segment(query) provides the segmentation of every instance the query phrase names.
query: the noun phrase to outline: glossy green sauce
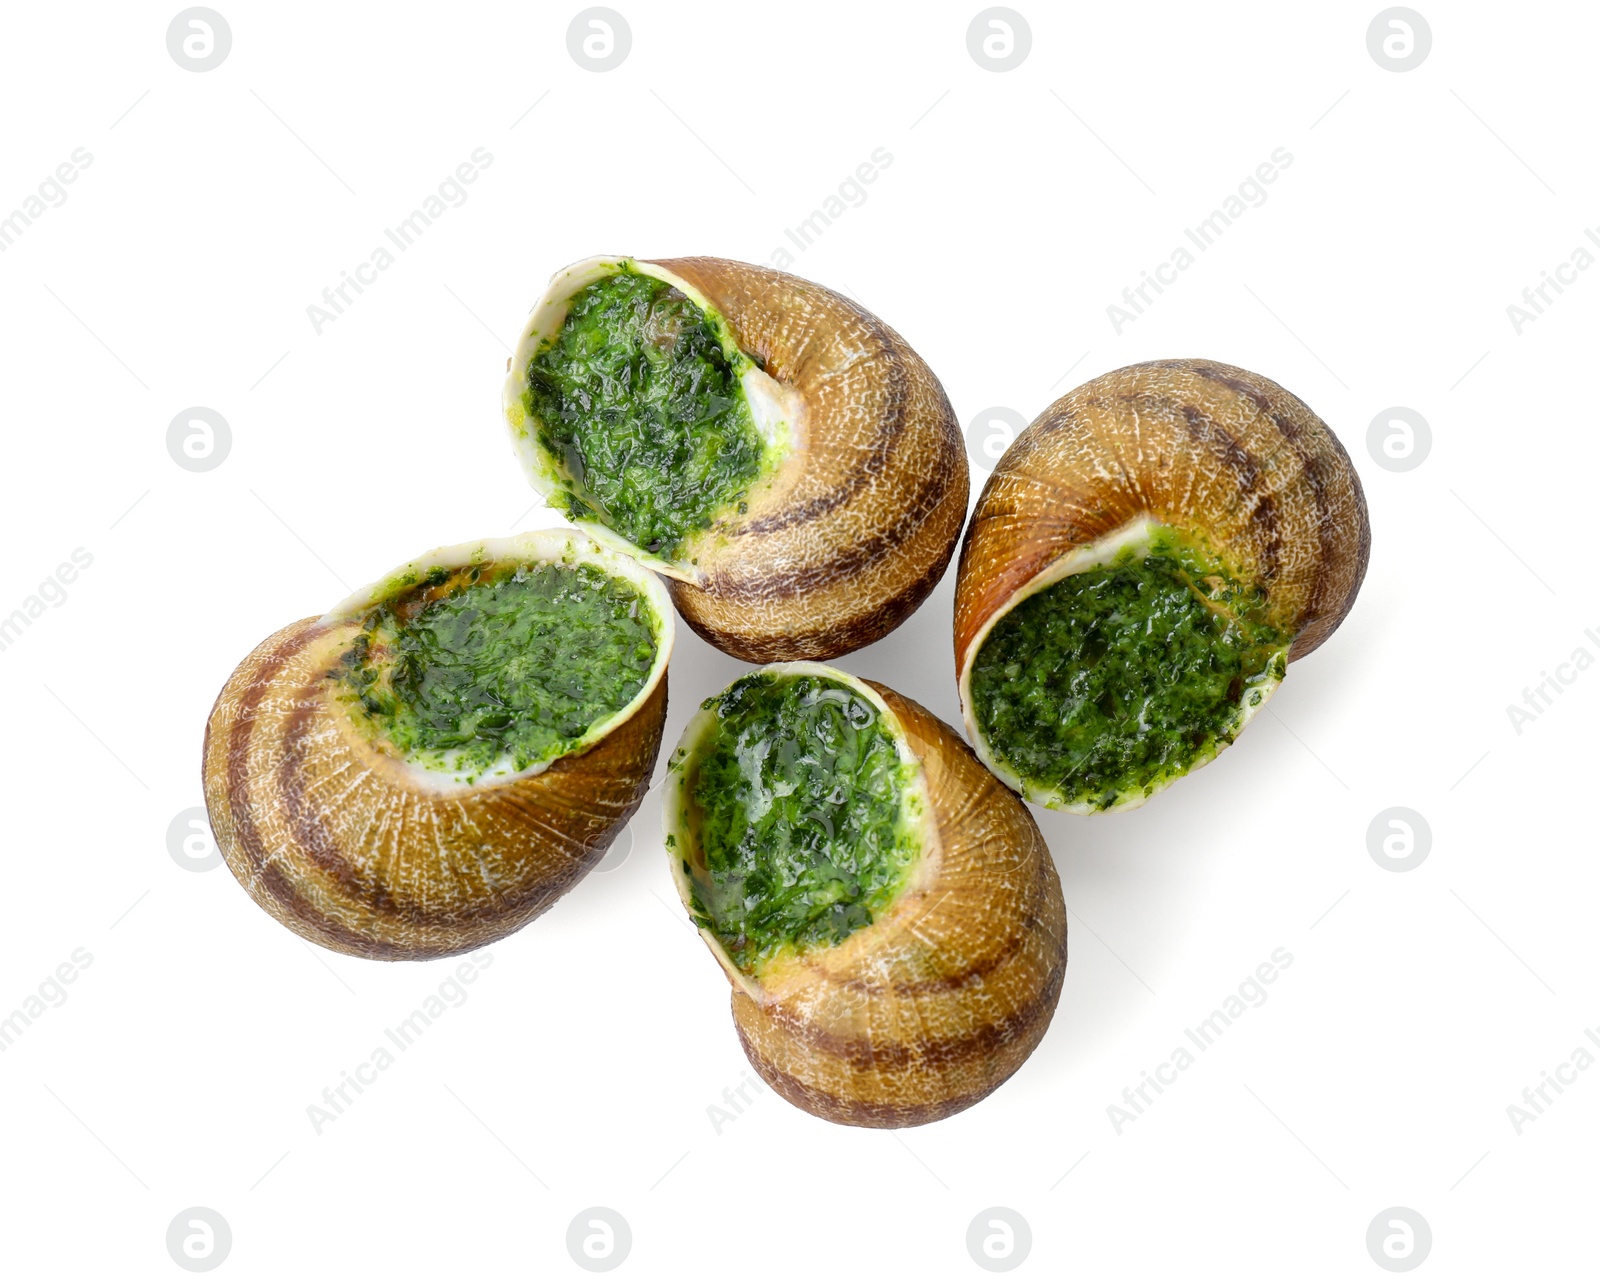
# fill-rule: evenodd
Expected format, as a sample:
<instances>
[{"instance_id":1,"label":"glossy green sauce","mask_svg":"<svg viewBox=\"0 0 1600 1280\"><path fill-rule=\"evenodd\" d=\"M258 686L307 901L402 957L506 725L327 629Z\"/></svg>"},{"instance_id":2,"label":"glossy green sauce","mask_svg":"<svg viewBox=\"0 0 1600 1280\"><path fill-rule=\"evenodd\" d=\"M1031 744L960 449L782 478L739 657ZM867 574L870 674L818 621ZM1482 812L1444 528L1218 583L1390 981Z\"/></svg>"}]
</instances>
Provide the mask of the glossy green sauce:
<instances>
[{"instance_id":1,"label":"glossy green sauce","mask_svg":"<svg viewBox=\"0 0 1600 1280\"><path fill-rule=\"evenodd\" d=\"M750 364L741 354L731 358L699 307L673 286L649 276L624 271L587 285L573 298L561 330L529 362L526 407L536 420L539 442L563 467L576 491L563 496L570 516L593 516L638 547L667 559L674 557L690 534L710 527L719 512L741 499L761 469L764 444L756 429L739 376Z\"/></svg>"},{"instance_id":2,"label":"glossy green sauce","mask_svg":"<svg viewBox=\"0 0 1600 1280\"><path fill-rule=\"evenodd\" d=\"M1107 808L1123 793L1150 792L1233 739L1241 724L1241 702L1259 706L1264 687L1284 675L1286 638L1265 622L1261 593L1241 587L1169 531L1157 531L1147 550L1125 549L1111 564L1069 576L1023 600L993 627L974 661L970 690L976 721L995 757L1032 786L1061 794L1065 803Z\"/></svg>"},{"instance_id":3,"label":"glossy green sauce","mask_svg":"<svg viewBox=\"0 0 1600 1280\"><path fill-rule=\"evenodd\" d=\"M514 773L568 753L593 725L623 709L643 688L655 661L657 646L652 608L637 589L591 565L542 564L486 573L477 568L432 570L417 586L369 610L355 639L332 675L344 683L357 714L407 759L472 781L485 774Z\"/></svg>"},{"instance_id":4,"label":"glossy green sauce","mask_svg":"<svg viewBox=\"0 0 1600 1280\"><path fill-rule=\"evenodd\" d=\"M842 682L811 675L783 676L759 673L745 677L705 704L720 716L714 733L701 748L689 792L705 873L684 866L692 880L692 909L700 925L713 931L739 969L751 974L777 952L833 945L870 923L894 901L921 849L916 824L921 805L905 793L916 769L903 762L876 706Z\"/></svg>"}]
</instances>

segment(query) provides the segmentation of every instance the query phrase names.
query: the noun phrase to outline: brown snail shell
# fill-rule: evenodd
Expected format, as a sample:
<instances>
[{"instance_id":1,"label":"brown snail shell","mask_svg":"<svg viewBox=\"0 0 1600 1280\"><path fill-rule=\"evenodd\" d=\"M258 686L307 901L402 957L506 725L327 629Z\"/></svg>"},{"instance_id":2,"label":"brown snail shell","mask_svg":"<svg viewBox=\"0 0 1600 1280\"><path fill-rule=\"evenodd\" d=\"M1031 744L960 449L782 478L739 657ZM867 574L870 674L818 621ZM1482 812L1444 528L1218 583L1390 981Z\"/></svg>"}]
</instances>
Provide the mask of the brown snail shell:
<instances>
[{"instance_id":1,"label":"brown snail shell","mask_svg":"<svg viewBox=\"0 0 1600 1280\"><path fill-rule=\"evenodd\" d=\"M812 948L763 972L759 981L736 966L713 931L699 930L732 984L732 1014L742 1046L760 1077L792 1104L829 1122L890 1129L929 1123L969 1107L1003 1084L1036 1048L1048 1028L1061 992L1067 960L1067 918L1058 874L1046 843L1027 808L982 765L956 731L893 689L814 663L791 663L767 668L778 673L817 674L845 683L875 704L906 758L917 760L928 803L922 857L900 897L882 914L835 945ZM704 708L691 720L672 758L662 797L669 858L681 899L693 915L690 879L682 861L702 859L692 837L688 809L698 745L716 713Z\"/></svg>"},{"instance_id":2,"label":"brown snail shell","mask_svg":"<svg viewBox=\"0 0 1600 1280\"><path fill-rule=\"evenodd\" d=\"M808 281L765 267L703 256L650 262L605 256L561 270L532 312L509 366L502 404L533 487L547 495L572 484L563 469L540 445L525 402L526 370L542 339L558 331L575 292L623 267L667 281L726 327L737 346L757 363L742 381L759 427L788 435L789 451L775 472L751 487L744 511L725 507L712 528L690 539L675 560L664 560L628 542L594 518L577 522L598 540L619 547L668 578L673 601L692 629L723 652L752 663L834 657L873 642L894 629L921 604L948 567L965 516L969 487L965 453L954 413L935 375L894 330L848 298Z\"/></svg>"},{"instance_id":3,"label":"brown snail shell","mask_svg":"<svg viewBox=\"0 0 1600 1280\"><path fill-rule=\"evenodd\" d=\"M300 937L340 952L375 959L426 959L473 950L506 936L539 915L593 867L642 801L657 756L666 715L666 673L674 626L665 593L656 577L574 532L553 530L435 550L349 599L326 615L293 622L265 640L236 668L219 695L204 734L203 787L213 833L229 868L259 906ZM356 727L329 674L360 632L365 611L408 573L421 577L430 567L561 562L591 564L638 587L656 618L657 655L649 677L631 704L594 726L570 753L512 775L466 784L406 760Z\"/></svg>"},{"instance_id":4,"label":"brown snail shell","mask_svg":"<svg viewBox=\"0 0 1600 1280\"><path fill-rule=\"evenodd\" d=\"M1204 359L1173 359L1131 365L1094 378L1050 405L1009 447L983 490L964 538L956 585L954 634L956 662L966 728L979 754L1007 783L1039 803L1076 812L1098 811L1098 806L1061 803L1060 796L1025 783L1000 761L975 722L970 684L974 659L995 622L1028 595L1102 559L1104 550L1138 538L1141 521L1198 533L1227 552L1248 584L1262 589L1271 623L1292 640L1287 660L1301 659L1322 644L1349 612L1364 577L1370 548L1370 528L1361 483L1340 441L1309 407L1277 383L1249 371ZM1129 792L1110 808L1134 807L1148 795ZM1206 763L1215 752L1191 763L1190 770Z\"/></svg>"}]
</instances>

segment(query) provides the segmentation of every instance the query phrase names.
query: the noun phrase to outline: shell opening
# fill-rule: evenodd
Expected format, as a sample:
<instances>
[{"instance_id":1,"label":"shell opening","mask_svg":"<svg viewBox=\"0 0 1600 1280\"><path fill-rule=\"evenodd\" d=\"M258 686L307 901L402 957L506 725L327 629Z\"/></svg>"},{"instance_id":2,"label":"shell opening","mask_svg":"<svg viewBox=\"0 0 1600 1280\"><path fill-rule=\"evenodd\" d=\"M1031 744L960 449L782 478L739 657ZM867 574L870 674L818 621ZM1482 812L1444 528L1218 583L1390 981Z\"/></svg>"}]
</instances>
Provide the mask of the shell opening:
<instances>
[{"instance_id":1,"label":"shell opening","mask_svg":"<svg viewBox=\"0 0 1600 1280\"><path fill-rule=\"evenodd\" d=\"M1261 708L1285 674L1290 636L1273 624L1265 595L1193 534L1141 518L1055 562L1017 592L974 641L961 684L968 729L986 763L1027 798L1054 808L1083 812L1132 807L1217 755Z\"/></svg>"},{"instance_id":2,"label":"shell opening","mask_svg":"<svg viewBox=\"0 0 1600 1280\"><path fill-rule=\"evenodd\" d=\"M743 677L703 705L673 756L665 801L668 851L683 902L734 982L758 998L760 980L779 966L821 948L833 947L885 915L914 883L934 840L924 773L892 712L874 690L844 673L813 663L778 664Z\"/></svg>"},{"instance_id":3,"label":"shell opening","mask_svg":"<svg viewBox=\"0 0 1600 1280\"><path fill-rule=\"evenodd\" d=\"M571 519L668 576L696 580L696 546L746 509L751 492L769 480L796 442L800 405L738 346L724 318L704 296L667 270L630 259L596 259L561 272L535 311L514 356L503 399L507 417L536 487Z\"/></svg>"},{"instance_id":4,"label":"shell opening","mask_svg":"<svg viewBox=\"0 0 1600 1280\"><path fill-rule=\"evenodd\" d=\"M378 751L401 762L413 776L438 787L469 786L538 774L562 757L587 749L630 715L659 682L671 644L669 616L658 582L579 536L547 534L434 552L339 607L324 622L344 623L350 635L328 677L355 730Z\"/></svg>"}]
</instances>

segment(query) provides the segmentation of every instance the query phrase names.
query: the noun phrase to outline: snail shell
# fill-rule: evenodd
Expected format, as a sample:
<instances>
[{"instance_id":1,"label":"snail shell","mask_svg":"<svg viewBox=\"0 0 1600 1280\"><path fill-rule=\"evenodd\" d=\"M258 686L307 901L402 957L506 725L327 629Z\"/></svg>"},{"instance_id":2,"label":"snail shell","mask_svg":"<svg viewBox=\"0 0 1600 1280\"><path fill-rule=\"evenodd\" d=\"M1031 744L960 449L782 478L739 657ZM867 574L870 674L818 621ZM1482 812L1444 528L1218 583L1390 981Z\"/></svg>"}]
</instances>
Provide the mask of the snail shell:
<instances>
[{"instance_id":1,"label":"snail shell","mask_svg":"<svg viewBox=\"0 0 1600 1280\"><path fill-rule=\"evenodd\" d=\"M300 937L346 954L378 959L424 959L473 950L514 932L549 907L594 865L643 799L658 752L666 714L666 671L674 629L666 595L656 577L570 531L547 531L435 550L352 597L324 616L291 623L258 645L225 682L206 727L202 781L213 833L229 868L259 906ZM470 783L407 759L357 725L334 674L376 602L393 598L397 583L418 582L432 568L552 564L590 564L637 589L655 628L656 659L643 686L629 704L593 725L568 753L518 772Z\"/></svg>"},{"instance_id":2,"label":"snail shell","mask_svg":"<svg viewBox=\"0 0 1600 1280\"><path fill-rule=\"evenodd\" d=\"M997 1088L1019 1068L1045 1035L1061 993L1067 959L1067 921L1059 878L1045 841L1027 808L980 763L957 733L918 704L886 687L812 662L766 667L775 675L819 675L845 684L871 702L917 773L911 792L924 797L922 853L902 891L876 919L837 942L781 957L755 976L741 969L711 928L699 932L732 983L732 1015L750 1064L773 1089L797 1107L834 1123L892 1129L932 1122L969 1107ZM693 789L702 747L717 721L713 700L691 720L674 754L664 787L664 822L674 878L685 906L695 917L693 875L704 875L704 857L694 838Z\"/></svg>"},{"instance_id":3,"label":"snail shell","mask_svg":"<svg viewBox=\"0 0 1600 1280\"><path fill-rule=\"evenodd\" d=\"M1009 447L985 487L965 536L958 571L954 627L956 662L966 728L981 758L1010 785L1038 803L1079 813L1136 806L1184 771L1148 789L1119 794L1111 805L1073 801L1059 791L1022 778L1006 760L1002 744L988 742L973 712L972 679L975 660L995 624L1024 600L1073 573L1106 564L1119 547L1139 545L1156 526L1194 535L1223 554L1244 586L1260 592L1267 622L1288 641L1286 660L1300 659L1323 643L1349 612L1362 581L1370 552L1370 528L1360 481L1337 437L1299 398L1263 376L1216 362L1185 358L1132 365L1094 378L1050 405ZM1255 704L1241 707L1235 732L1264 705L1278 679L1267 679ZM1196 757L1186 768L1202 766L1232 740L1231 736Z\"/></svg>"},{"instance_id":4,"label":"snail shell","mask_svg":"<svg viewBox=\"0 0 1600 1280\"><path fill-rule=\"evenodd\" d=\"M936 377L897 333L865 309L831 290L776 270L716 258L696 257L653 262L620 258L593 258L560 271L531 314L509 366L502 400L515 447L536 490L559 499L577 488L568 470L541 445L527 378L530 361L560 330L573 296L586 285L625 269L672 284L704 312L712 327L755 362L740 378L758 430L770 450L771 463L743 499L722 508L712 524L668 560L626 541L594 516L575 515L579 527L668 577L673 601L692 629L723 652L752 663L833 657L873 642L897 627L924 600L947 568L966 513L968 467L955 416Z\"/></svg>"}]
</instances>

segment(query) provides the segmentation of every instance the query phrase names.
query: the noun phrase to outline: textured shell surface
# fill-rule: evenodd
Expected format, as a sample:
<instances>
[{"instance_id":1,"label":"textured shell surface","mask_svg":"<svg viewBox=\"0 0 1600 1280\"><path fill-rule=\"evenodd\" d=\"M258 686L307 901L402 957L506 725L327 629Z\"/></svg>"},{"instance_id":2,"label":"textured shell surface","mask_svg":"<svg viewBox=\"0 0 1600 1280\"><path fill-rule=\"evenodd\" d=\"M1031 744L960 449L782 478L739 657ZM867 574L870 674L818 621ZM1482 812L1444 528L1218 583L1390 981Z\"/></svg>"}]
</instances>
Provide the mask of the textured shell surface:
<instances>
[{"instance_id":1,"label":"textured shell surface","mask_svg":"<svg viewBox=\"0 0 1600 1280\"><path fill-rule=\"evenodd\" d=\"M1045 840L1024 805L985 768L955 730L891 688L812 663L772 667L776 672L816 670L870 695L911 757L920 764L930 824L921 859L899 897L877 918L836 944L781 958L755 978L739 971L710 930L700 931L732 985L732 1014L741 1045L761 1077L793 1105L832 1122L887 1129L929 1123L974 1105L1013 1075L1042 1040L1060 997L1067 959L1067 924L1059 877ZM691 888L676 849L691 848L683 801L693 770L693 745L701 730L692 721L674 758L664 794L664 815L675 882L687 908Z\"/></svg>"},{"instance_id":2,"label":"textured shell surface","mask_svg":"<svg viewBox=\"0 0 1600 1280\"><path fill-rule=\"evenodd\" d=\"M664 591L654 576L572 532L553 531L441 549L397 570L320 618L303 618L268 637L236 668L219 695L207 725L202 768L204 793L216 841L232 873L260 906L297 935L331 949L373 959L424 959L469 951L505 937L547 909L597 862L643 798L659 749L666 711L666 668L672 645L672 614ZM440 775L388 751L354 720L330 676L361 630L360 614L421 568L514 563L590 563L637 586L656 618L658 652L648 680L630 704L598 724L567 754L509 776L469 785Z\"/></svg>"},{"instance_id":3,"label":"textured shell surface","mask_svg":"<svg viewBox=\"0 0 1600 1280\"><path fill-rule=\"evenodd\" d=\"M662 562L634 547L629 552L669 577L672 599L691 628L721 650L750 663L834 657L879 639L911 614L944 575L960 534L969 492L965 452L953 411L935 375L895 331L853 301L820 285L768 268L704 256L651 262L614 257L591 259L557 273L546 296L534 307L512 360L501 399L517 451L535 488L547 494L562 484L557 465L540 447L523 405L526 367L542 338L558 329L568 301L580 288L623 263L673 284L709 313L756 364L744 381L758 424L770 439L787 441L775 468L752 486L743 506L725 509L710 529L690 539L676 562ZM603 541L624 545L618 536L587 519L581 525Z\"/></svg>"},{"instance_id":4,"label":"textured shell surface","mask_svg":"<svg viewBox=\"0 0 1600 1280\"><path fill-rule=\"evenodd\" d=\"M970 680L975 655L995 622L1028 595L1072 572L1104 562L1102 552L1152 522L1196 535L1231 562L1240 579L1264 592L1267 619L1291 641L1289 660L1303 658L1325 641L1350 610L1365 574L1371 542L1366 504L1358 476L1338 438L1303 401L1267 378L1236 367L1197 358L1135 364L1094 378L1051 404L1010 446L981 493L962 545L956 589L954 639L958 680L967 727L982 756L1008 775L982 738L971 711Z\"/></svg>"}]
</instances>

